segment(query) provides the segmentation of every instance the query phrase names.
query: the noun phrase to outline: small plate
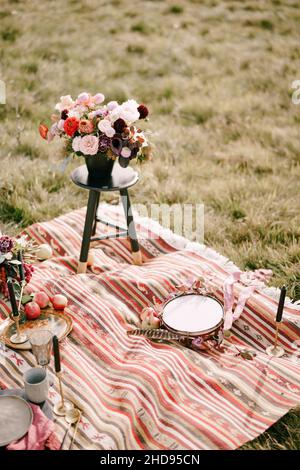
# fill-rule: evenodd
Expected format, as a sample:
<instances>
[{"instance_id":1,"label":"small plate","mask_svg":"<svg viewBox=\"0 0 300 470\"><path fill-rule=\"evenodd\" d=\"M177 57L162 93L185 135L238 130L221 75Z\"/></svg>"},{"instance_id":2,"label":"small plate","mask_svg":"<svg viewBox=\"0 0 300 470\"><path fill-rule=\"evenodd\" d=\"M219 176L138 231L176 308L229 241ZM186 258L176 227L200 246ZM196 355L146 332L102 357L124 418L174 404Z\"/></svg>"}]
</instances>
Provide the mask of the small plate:
<instances>
[{"instance_id":1,"label":"small plate","mask_svg":"<svg viewBox=\"0 0 300 470\"><path fill-rule=\"evenodd\" d=\"M33 419L33 414L30 405L23 399L17 396L0 396L0 447L5 446L14 441L21 439L28 431Z\"/></svg>"},{"instance_id":2,"label":"small plate","mask_svg":"<svg viewBox=\"0 0 300 470\"><path fill-rule=\"evenodd\" d=\"M45 329L49 330L61 340L65 338L70 332L72 328L72 320L70 316L65 313L60 313L52 308L48 308L44 310L43 309L41 315L37 319L29 321L28 320L24 323L20 323L20 331L27 333L29 337L31 332L37 329ZM10 338L16 331L16 327L14 322L10 321L4 330L0 339L10 348L20 350L31 350L30 341L20 344L11 343ZM6 323L9 320L5 320Z\"/></svg>"}]
</instances>

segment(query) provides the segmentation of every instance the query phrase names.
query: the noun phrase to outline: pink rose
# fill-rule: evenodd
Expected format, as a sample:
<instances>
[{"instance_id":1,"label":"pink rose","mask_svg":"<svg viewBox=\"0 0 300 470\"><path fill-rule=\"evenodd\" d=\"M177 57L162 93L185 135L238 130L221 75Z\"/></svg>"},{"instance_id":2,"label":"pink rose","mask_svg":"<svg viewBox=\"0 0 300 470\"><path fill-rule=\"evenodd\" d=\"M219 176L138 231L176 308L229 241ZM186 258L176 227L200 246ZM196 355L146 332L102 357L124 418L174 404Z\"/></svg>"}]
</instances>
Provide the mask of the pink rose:
<instances>
[{"instance_id":1,"label":"pink rose","mask_svg":"<svg viewBox=\"0 0 300 470\"><path fill-rule=\"evenodd\" d=\"M80 143L80 151L85 155L96 155L98 151L99 140L98 137L91 135L87 135L83 137L82 136Z\"/></svg>"}]
</instances>

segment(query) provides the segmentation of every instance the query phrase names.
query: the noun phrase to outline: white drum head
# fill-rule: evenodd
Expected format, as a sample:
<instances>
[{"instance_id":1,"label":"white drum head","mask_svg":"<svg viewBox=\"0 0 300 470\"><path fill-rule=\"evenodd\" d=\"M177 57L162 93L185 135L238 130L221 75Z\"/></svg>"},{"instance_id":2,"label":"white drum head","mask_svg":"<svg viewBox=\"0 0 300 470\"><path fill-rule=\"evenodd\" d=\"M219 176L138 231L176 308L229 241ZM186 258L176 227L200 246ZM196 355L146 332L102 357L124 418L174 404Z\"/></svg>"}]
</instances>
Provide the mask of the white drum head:
<instances>
[{"instance_id":1,"label":"white drum head","mask_svg":"<svg viewBox=\"0 0 300 470\"><path fill-rule=\"evenodd\" d=\"M223 319L223 306L214 298L197 294L189 294L180 296L168 302L164 308L162 318L166 327L176 331L188 333L192 335L204 333L210 331L219 326Z\"/></svg>"}]
</instances>

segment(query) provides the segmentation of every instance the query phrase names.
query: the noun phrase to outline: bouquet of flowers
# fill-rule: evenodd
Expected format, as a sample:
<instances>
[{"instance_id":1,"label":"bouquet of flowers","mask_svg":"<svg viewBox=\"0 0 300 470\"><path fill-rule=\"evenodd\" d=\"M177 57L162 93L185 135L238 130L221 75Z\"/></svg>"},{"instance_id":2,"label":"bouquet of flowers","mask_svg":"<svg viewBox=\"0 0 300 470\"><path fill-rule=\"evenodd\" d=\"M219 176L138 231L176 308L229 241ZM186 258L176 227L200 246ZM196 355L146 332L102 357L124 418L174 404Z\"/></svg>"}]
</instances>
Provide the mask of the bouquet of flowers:
<instances>
[{"instance_id":1,"label":"bouquet of flowers","mask_svg":"<svg viewBox=\"0 0 300 470\"><path fill-rule=\"evenodd\" d=\"M116 101L111 101L104 105L105 97L100 92L93 96L85 92L80 94L74 101L70 95L61 97L55 108L58 113L51 116L53 123L49 129L45 124L41 124L39 128L40 135L50 143L56 136L64 138L66 153L86 157L104 156L107 160L114 160L118 158L121 166L126 167L133 158L141 161L149 158L151 150L144 132L139 128L137 122L148 117L148 108L132 99L120 104Z\"/></svg>"},{"instance_id":2,"label":"bouquet of flowers","mask_svg":"<svg viewBox=\"0 0 300 470\"><path fill-rule=\"evenodd\" d=\"M12 238L8 236L0 234L0 292L6 297L8 297L7 279L11 278L14 283L15 290L21 292L21 283L29 283L32 276L33 267L28 261L33 257L32 253L34 248L25 236L18 238Z\"/></svg>"}]
</instances>

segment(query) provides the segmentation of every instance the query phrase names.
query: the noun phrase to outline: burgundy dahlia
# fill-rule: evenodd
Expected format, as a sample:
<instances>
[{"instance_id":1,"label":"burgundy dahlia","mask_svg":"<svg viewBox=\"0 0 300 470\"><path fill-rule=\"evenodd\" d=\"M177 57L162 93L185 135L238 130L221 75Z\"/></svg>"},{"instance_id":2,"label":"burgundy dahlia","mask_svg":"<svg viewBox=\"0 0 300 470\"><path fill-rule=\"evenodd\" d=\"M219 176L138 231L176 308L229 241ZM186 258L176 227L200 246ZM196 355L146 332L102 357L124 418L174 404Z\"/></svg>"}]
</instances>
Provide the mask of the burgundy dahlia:
<instances>
[{"instance_id":1,"label":"burgundy dahlia","mask_svg":"<svg viewBox=\"0 0 300 470\"><path fill-rule=\"evenodd\" d=\"M100 135L99 140L99 152L101 153L105 153L108 149L109 148L111 143L111 139L105 135L103 134L104 135Z\"/></svg>"},{"instance_id":2,"label":"burgundy dahlia","mask_svg":"<svg viewBox=\"0 0 300 470\"><path fill-rule=\"evenodd\" d=\"M113 126L117 133L122 133L124 130L126 126L126 122L121 118L120 118L115 121Z\"/></svg>"},{"instance_id":3,"label":"burgundy dahlia","mask_svg":"<svg viewBox=\"0 0 300 470\"><path fill-rule=\"evenodd\" d=\"M137 109L140 115L140 119L144 119L148 116L149 112L147 107L143 104L139 105Z\"/></svg>"},{"instance_id":4,"label":"burgundy dahlia","mask_svg":"<svg viewBox=\"0 0 300 470\"><path fill-rule=\"evenodd\" d=\"M13 241L10 237L6 236L1 236L0 239L0 252L3 253L7 253L11 251L13 247Z\"/></svg>"},{"instance_id":5,"label":"burgundy dahlia","mask_svg":"<svg viewBox=\"0 0 300 470\"><path fill-rule=\"evenodd\" d=\"M61 119L66 120L68 116L68 109L67 111L66 109L62 111L61 114Z\"/></svg>"}]
</instances>

